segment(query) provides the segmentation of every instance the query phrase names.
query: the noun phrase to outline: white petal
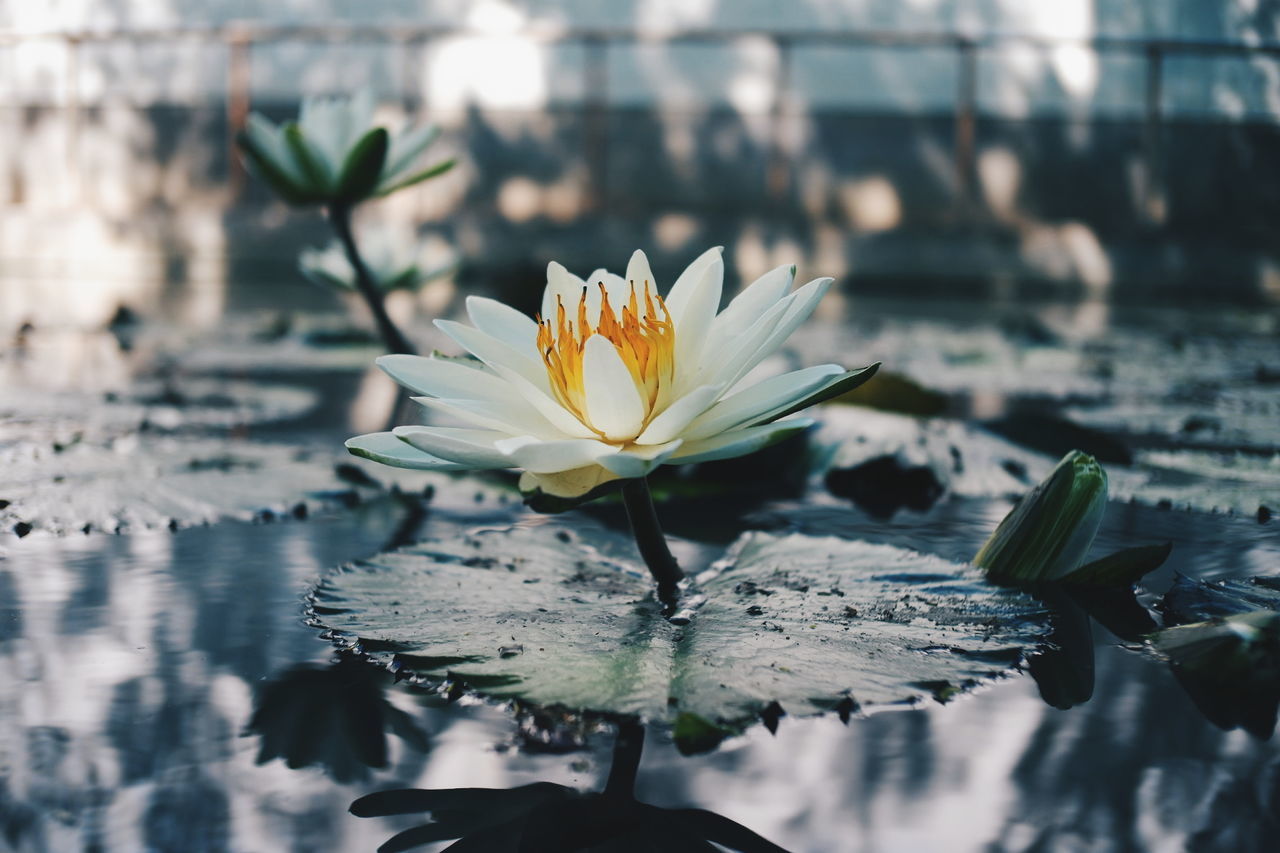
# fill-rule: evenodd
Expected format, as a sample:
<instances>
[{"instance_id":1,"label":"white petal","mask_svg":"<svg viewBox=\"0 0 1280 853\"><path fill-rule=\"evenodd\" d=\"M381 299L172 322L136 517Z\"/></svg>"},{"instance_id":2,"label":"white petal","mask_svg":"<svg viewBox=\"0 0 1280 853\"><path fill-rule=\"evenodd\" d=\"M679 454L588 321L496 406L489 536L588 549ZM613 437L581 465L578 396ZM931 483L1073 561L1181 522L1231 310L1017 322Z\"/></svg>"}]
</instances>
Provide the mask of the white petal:
<instances>
[{"instance_id":1,"label":"white petal","mask_svg":"<svg viewBox=\"0 0 1280 853\"><path fill-rule=\"evenodd\" d=\"M617 448L596 440L578 439L565 439L549 441L540 440L533 436L518 436L500 440L495 443L496 448L508 457L514 465L536 474L554 473L573 469L596 463L603 458L618 453Z\"/></svg>"},{"instance_id":2,"label":"white petal","mask_svg":"<svg viewBox=\"0 0 1280 853\"><path fill-rule=\"evenodd\" d=\"M510 459L494 447L494 442L509 437L505 434L494 431L446 427L400 426L392 430L395 437L431 455L475 469L503 468L512 467Z\"/></svg>"},{"instance_id":3,"label":"white petal","mask_svg":"<svg viewBox=\"0 0 1280 853\"><path fill-rule=\"evenodd\" d=\"M713 267L718 267L722 287L723 275L723 261L722 257L723 247L715 247L706 251L688 266L676 280L664 301L673 318L682 317L696 289L701 286L705 273Z\"/></svg>"},{"instance_id":4,"label":"white petal","mask_svg":"<svg viewBox=\"0 0 1280 853\"><path fill-rule=\"evenodd\" d=\"M763 419L782 411L820 388L832 378L845 372L839 365L828 364L807 368L767 379L727 397L705 412L684 431L684 437L689 440L707 438Z\"/></svg>"},{"instance_id":5,"label":"white petal","mask_svg":"<svg viewBox=\"0 0 1280 853\"><path fill-rule=\"evenodd\" d=\"M657 294L657 282L652 273L650 265L644 252L640 250L635 250L628 263L624 280L628 288L635 287L637 294L643 294L646 281L654 293Z\"/></svg>"},{"instance_id":6,"label":"white petal","mask_svg":"<svg viewBox=\"0 0 1280 853\"><path fill-rule=\"evenodd\" d=\"M616 348L608 339L600 335L594 335L586 341L583 356L583 380L586 414L593 427L612 440L625 440L633 438L640 432L646 412L644 404L629 371Z\"/></svg>"},{"instance_id":7,"label":"white petal","mask_svg":"<svg viewBox=\"0 0 1280 853\"><path fill-rule=\"evenodd\" d=\"M465 349L495 370L501 366L519 375L542 390L549 390L545 365L508 344L478 329L453 321L437 319L434 325Z\"/></svg>"},{"instance_id":8,"label":"white petal","mask_svg":"<svg viewBox=\"0 0 1280 853\"><path fill-rule=\"evenodd\" d=\"M717 257L704 272L702 277L690 293L681 314L672 309L672 318L675 325L676 394L684 394L691 388L696 379L710 328L718 310L721 297L724 271L722 261Z\"/></svg>"},{"instance_id":9,"label":"white petal","mask_svg":"<svg viewBox=\"0 0 1280 853\"><path fill-rule=\"evenodd\" d=\"M510 346L516 351L541 364L541 357L537 348L538 326L532 318L505 304L489 298L470 296L465 300L468 315L475 327Z\"/></svg>"},{"instance_id":10,"label":"white petal","mask_svg":"<svg viewBox=\"0 0 1280 853\"><path fill-rule=\"evenodd\" d=\"M569 437L580 438L593 438L597 435L579 420L577 416L565 408L548 394L518 374L505 367L497 367L496 370L515 392L528 403L557 429Z\"/></svg>"},{"instance_id":11,"label":"white petal","mask_svg":"<svg viewBox=\"0 0 1280 853\"><path fill-rule=\"evenodd\" d=\"M680 449L683 443L680 439L665 443L620 451L616 454L602 458L599 463L616 475L627 478L635 478L645 476L665 462Z\"/></svg>"},{"instance_id":12,"label":"white petal","mask_svg":"<svg viewBox=\"0 0 1280 853\"><path fill-rule=\"evenodd\" d=\"M553 261L548 264L547 275L547 285L544 291L540 316L542 320L551 320L554 326L556 321L558 304L562 302L570 319L576 318L576 308L586 285L582 279L571 273L559 263Z\"/></svg>"},{"instance_id":13,"label":"white petal","mask_svg":"<svg viewBox=\"0 0 1280 853\"><path fill-rule=\"evenodd\" d=\"M375 363L396 382L415 392L435 397L478 399L500 399L510 395L510 389L502 379L487 371L480 362L470 364L463 360L396 354L380 356Z\"/></svg>"},{"instance_id":14,"label":"white petal","mask_svg":"<svg viewBox=\"0 0 1280 853\"><path fill-rule=\"evenodd\" d=\"M758 451L790 435L808 428L815 422L810 419L786 419L775 423L746 428L721 434L698 441L688 441L670 460L670 464L682 464L720 460L744 455Z\"/></svg>"},{"instance_id":15,"label":"white petal","mask_svg":"<svg viewBox=\"0 0 1280 853\"><path fill-rule=\"evenodd\" d=\"M431 455L416 448L399 439L392 432L381 432L357 436L346 440L345 445L352 454L395 467L423 470L465 470L468 466L462 465Z\"/></svg>"},{"instance_id":16,"label":"white petal","mask_svg":"<svg viewBox=\"0 0 1280 853\"><path fill-rule=\"evenodd\" d=\"M680 436L687 426L710 408L723 389L719 386L701 386L675 401L661 413L652 419L648 425L635 440L635 444L648 445L664 444Z\"/></svg>"},{"instance_id":17,"label":"white petal","mask_svg":"<svg viewBox=\"0 0 1280 853\"><path fill-rule=\"evenodd\" d=\"M723 343L731 340L748 329L758 317L787 295L794 281L795 265L787 265L778 267L763 275L737 295L714 320L707 344L707 351L716 352Z\"/></svg>"},{"instance_id":18,"label":"white petal","mask_svg":"<svg viewBox=\"0 0 1280 853\"><path fill-rule=\"evenodd\" d=\"M522 399L509 400L445 399L430 397L413 397L412 399L425 407L460 419L480 427L499 431L509 435L533 434L545 439L561 438L563 434L553 426Z\"/></svg>"},{"instance_id":19,"label":"white petal","mask_svg":"<svg viewBox=\"0 0 1280 853\"><path fill-rule=\"evenodd\" d=\"M788 297L788 308L773 331L753 356L742 365L737 373L729 379L729 385L734 384L764 359L773 354L801 324L808 319L833 282L832 278L821 278L810 282Z\"/></svg>"},{"instance_id":20,"label":"white petal","mask_svg":"<svg viewBox=\"0 0 1280 853\"><path fill-rule=\"evenodd\" d=\"M619 314L623 306L627 305L630 295L630 287L621 277L601 268L594 271L586 280L586 311L588 322L592 328L598 325L602 303L600 284L603 285L615 313ZM571 318L576 318L577 302L575 301Z\"/></svg>"},{"instance_id":21,"label":"white petal","mask_svg":"<svg viewBox=\"0 0 1280 853\"><path fill-rule=\"evenodd\" d=\"M772 306L743 333L728 341L717 351L708 350L702 363L697 368L697 384L711 384L727 388L732 387L732 377L746 373L741 370L742 365L749 361L770 337L790 305L790 296Z\"/></svg>"},{"instance_id":22,"label":"white petal","mask_svg":"<svg viewBox=\"0 0 1280 853\"><path fill-rule=\"evenodd\" d=\"M552 496L568 498L579 497L604 483L619 479L618 475L598 465L591 465L576 469L546 474L537 474L527 471L522 474L519 483L520 491L527 493L537 489Z\"/></svg>"}]
</instances>

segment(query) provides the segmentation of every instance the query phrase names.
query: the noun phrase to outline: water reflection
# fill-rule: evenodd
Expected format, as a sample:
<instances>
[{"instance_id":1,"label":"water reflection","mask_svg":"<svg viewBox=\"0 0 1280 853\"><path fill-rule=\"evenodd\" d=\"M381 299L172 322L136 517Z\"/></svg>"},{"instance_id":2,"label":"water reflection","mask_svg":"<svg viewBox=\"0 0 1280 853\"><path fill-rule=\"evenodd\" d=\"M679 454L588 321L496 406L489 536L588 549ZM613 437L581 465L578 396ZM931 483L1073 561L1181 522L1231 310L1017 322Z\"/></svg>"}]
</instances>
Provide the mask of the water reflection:
<instances>
[{"instance_id":1,"label":"water reflection","mask_svg":"<svg viewBox=\"0 0 1280 853\"><path fill-rule=\"evenodd\" d=\"M294 665L261 685L256 706L247 729L261 738L257 761L258 765L281 757L292 770L313 765L323 768L333 779L344 784L368 779L370 769L385 769L388 765L387 733L397 735L413 749L425 753L429 748L428 736L409 714L387 701L383 692L390 675L348 655L342 655L336 662L326 666L307 664Z\"/></svg>"},{"instance_id":2,"label":"water reflection","mask_svg":"<svg viewBox=\"0 0 1280 853\"><path fill-rule=\"evenodd\" d=\"M387 790L363 796L351 805L351 813L361 818L430 813L431 822L400 831L379 848L379 853L392 853L439 841L458 839L448 850L521 851L598 851L604 853L631 851L715 851L721 847L741 853L782 853L786 851L741 825L713 812L695 808L660 808L640 802L634 794L645 734L644 727L634 721L619 722L608 778L601 792L586 792L547 781L507 789L477 788Z\"/></svg>"}]
</instances>

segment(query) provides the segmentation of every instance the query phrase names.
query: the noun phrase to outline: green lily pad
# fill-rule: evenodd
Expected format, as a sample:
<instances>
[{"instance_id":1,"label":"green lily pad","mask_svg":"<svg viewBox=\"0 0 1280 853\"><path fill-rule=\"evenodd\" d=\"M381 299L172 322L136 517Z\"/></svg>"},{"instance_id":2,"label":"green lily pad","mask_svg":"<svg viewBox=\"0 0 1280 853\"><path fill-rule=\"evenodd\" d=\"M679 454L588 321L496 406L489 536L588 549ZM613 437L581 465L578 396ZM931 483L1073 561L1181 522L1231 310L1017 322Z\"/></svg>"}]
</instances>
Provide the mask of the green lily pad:
<instances>
[{"instance_id":1,"label":"green lily pad","mask_svg":"<svg viewBox=\"0 0 1280 853\"><path fill-rule=\"evenodd\" d=\"M418 679L464 685L489 696L678 725L676 731L697 732L701 748L742 727L759 717L775 724L780 716L868 710L950 696L1009 671L1046 632L1043 612L1034 599L986 584L979 570L890 546L800 535L746 534L684 594L687 609L670 622L663 617L647 573L639 566L608 556L561 528L544 525L490 530L450 541L428 541L342 568L322 581L312 596L312 618L339 642Z\"/></svg>"}]
</instances>

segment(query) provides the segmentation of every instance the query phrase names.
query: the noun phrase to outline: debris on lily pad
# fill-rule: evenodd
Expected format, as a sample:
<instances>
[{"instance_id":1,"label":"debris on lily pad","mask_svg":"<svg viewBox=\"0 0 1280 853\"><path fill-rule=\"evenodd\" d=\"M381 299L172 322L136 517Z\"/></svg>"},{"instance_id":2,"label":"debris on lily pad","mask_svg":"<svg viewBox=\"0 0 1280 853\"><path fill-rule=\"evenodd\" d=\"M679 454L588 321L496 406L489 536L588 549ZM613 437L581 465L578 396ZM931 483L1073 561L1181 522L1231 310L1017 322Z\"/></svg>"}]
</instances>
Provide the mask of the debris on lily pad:
<instances>
[{"instance_id":1,"label":"debris on lily pad","mask_svg":"<svg viewBox=\"0 0 1280 853\"><path fill-rule=\"evenodd\" d=\"M451 541L427 541L342 568L321 581L311 598L312 619L341 645L355 649L411 678L469 688L488 696L676 725L676 733L696 731L702 749L755 720L835 712L842 715L907 704L929 697L943 700L1010 671L1046 634L1045 614L1033 598L987 584L977 569L890 546L800 535L746 534L684 593L684 618L664 619L647 572L623 559L611 558L561 528L548 524L487 530Z\"/></svg>"}]
</instances>

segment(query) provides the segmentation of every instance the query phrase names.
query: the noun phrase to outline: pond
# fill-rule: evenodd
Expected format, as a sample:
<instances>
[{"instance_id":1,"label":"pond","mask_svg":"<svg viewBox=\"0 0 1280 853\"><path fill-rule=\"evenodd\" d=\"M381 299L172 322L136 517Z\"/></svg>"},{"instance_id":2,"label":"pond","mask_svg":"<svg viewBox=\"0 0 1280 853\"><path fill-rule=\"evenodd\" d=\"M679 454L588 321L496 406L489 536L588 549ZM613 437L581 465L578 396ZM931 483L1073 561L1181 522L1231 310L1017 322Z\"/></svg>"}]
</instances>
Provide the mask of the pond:
<instances>
[{"instance_id":1,"label":"pond","mask_svg":"<svg viewBox=\"0 0 1280 853\"><path fill-rule=\"evenodd\" d=\"M247 314L210 333L142 320L87 334L28 328L3 354L0 495L0 843L13 850L372 851L396 833L447 816L478 850L516 849L497 827L525 807L578 826L612 821L643 833L703 839L661 849L713 849L705 839L740 839L741 849L809 851L1266 850L1280 829L1280 755L1273 738L1276 681L1202 684L1175 674L1141 634L1083 619L1071 644L1076 682L1057 692L1023 670L884 710L764 718L709 750L686 756L663 725L646 732L517 702L487 699L464 679L419 679L358 658L380 650L327 631L313 591L342 567L426 539L450 544L483 529L571 530L607 551L627 526L621 504L604 500L556 517L531 514L508 478L392 471L341 454L347 435L381 427L398 404L390 385L368 369L378 351L329 315L294 313L286 323ZM848 298L809 327L785 360L883 364L883 375L847 400L820 406L814 432L760 455L654 480L659 512L689 573L708 567L743 530L842 537L968 562L1017 500L1075 446L1098 457L1111 477L1111 499L1091 556L1168 541L1170 557L1138 586L1140 611L1157 626L1155 605L1180 577L1210 581L1279 574L1280 549L1280 311L898 302ZM357 818L347 810L359 797L389 789L519 789L514 795L460 793L410 802L404 816ZM666 809L705 809L756 834L737 834L704 813L632 810L534 782L598 792L632 781L638 801ZM363 812L399 810L374 799Z\"/></svg>"}]
</instances>

